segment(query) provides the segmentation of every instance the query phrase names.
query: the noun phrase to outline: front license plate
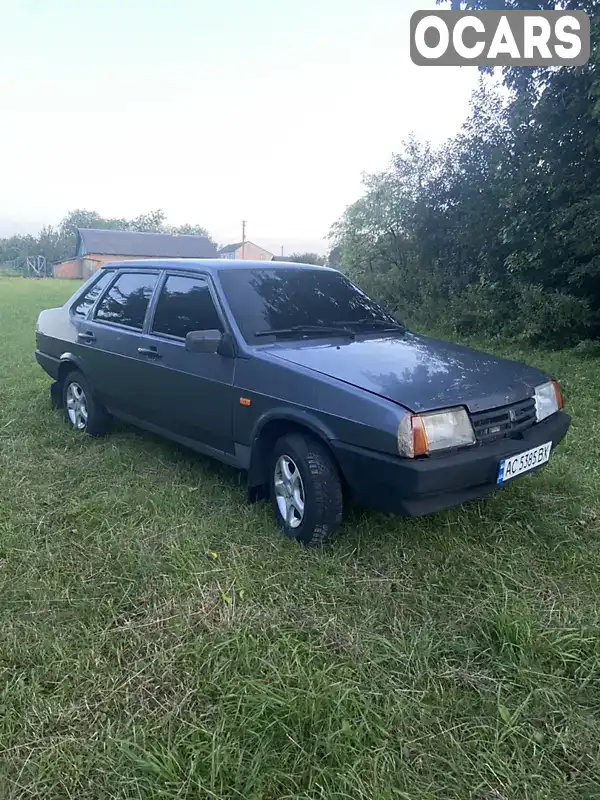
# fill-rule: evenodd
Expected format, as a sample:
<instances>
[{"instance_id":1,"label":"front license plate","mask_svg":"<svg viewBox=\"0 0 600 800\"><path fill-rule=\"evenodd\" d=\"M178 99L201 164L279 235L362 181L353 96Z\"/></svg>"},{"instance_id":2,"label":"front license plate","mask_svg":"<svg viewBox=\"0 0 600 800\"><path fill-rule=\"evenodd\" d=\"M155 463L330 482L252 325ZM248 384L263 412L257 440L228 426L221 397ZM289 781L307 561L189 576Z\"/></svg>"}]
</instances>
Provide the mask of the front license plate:
<instances>
[{"instance_id":1,"label":"front license plate","mask_svg":"<svg viewBox=\"0 0 600 800\"><path fill-rule=\"evenodd\" d=\"M534 448L511 457L504 459L500 462L497 483L503 483L523 473L535 468L549 460L552 442L548 442Z\"/></svg>"}]
</instances>

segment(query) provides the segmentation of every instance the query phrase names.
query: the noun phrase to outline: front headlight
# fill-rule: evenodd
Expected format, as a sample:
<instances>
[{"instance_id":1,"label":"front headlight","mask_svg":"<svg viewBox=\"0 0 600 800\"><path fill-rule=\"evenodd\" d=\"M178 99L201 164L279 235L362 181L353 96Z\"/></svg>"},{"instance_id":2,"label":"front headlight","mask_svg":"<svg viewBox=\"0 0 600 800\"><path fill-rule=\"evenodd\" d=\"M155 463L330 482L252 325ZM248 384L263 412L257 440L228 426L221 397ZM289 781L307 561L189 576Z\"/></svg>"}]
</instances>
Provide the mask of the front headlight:
<instances>
[{"instance_id":1,"label":"front headlight","mask_svg":"<svg viewBox=\"0 0 600 800\"><path fill-rule=\"evenodd\" d=\"M535 388L535 397L536 421L539 422L551 415L563 407L563 403L560 389L556 381L549 381Z\"/></svg>"},{"instance_id":2,"label":"front headlight","mask_svg":"<svg viewBox=\"0 0 600 800\"><path fill-rule=\"evenodd\" d=\"M464 408L454 408L442 411L416 415L407 414L401 421L398 430L398 451L400 455L412 458L416 456L445 449L475 444L475 437L469 417Z\"/></svg>"}]
</instances>

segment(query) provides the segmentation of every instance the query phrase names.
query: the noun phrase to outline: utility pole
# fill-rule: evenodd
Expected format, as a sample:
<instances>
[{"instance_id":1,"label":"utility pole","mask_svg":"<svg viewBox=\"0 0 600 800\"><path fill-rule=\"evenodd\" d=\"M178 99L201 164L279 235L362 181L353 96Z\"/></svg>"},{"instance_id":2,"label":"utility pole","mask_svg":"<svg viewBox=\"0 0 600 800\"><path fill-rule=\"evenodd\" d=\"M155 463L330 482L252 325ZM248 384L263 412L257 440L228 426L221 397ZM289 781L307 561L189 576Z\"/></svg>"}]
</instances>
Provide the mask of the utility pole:
<instances>
[{"instance_id":1,"label":"utility pole","mask_svg":"<svg viewBox=\"0 0 600 800\"><path fill-rule=\"evenodd\" d=\"M245 253L246 233L246 220L242 220L242 259L245 259Z\"/></svg>"}]
</instances>

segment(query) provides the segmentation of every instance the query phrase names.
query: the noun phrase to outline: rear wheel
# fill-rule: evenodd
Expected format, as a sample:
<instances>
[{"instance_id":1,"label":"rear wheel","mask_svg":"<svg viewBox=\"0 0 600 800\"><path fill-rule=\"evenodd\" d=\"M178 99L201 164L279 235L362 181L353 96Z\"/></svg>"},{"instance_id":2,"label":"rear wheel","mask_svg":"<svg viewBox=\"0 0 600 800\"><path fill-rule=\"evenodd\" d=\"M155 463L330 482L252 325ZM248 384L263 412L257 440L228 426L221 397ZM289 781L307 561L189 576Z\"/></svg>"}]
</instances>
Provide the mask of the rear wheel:
<instances>
[{"instance_id":1,"label":"rear wheel","mask_svg":"<svg viewBox=\"0 0 600 800\"><path fill-rule=\"evenodd\" d=\"M74 370L67 375L63 383L63 404L66 422L78 432L85 432L92 436L102 436L107 432L110 420L110 416L102 404L95 399L90 383L80 371Z\"/></svg>"},{"instance_id":2,"label":"rear wheel","mask_svg":"<svg viewBox=\"0 0 600 800\"><path fill-rule=\"evenodd\" d=\"M341 482L337 466L328 449L317 439L308 435L294 433L283 436L275 445L271 461L271 498L278 524L287 536L308 545L322 544L329 540L341 522L343 502Z\"/></svg>"}]
</instances>

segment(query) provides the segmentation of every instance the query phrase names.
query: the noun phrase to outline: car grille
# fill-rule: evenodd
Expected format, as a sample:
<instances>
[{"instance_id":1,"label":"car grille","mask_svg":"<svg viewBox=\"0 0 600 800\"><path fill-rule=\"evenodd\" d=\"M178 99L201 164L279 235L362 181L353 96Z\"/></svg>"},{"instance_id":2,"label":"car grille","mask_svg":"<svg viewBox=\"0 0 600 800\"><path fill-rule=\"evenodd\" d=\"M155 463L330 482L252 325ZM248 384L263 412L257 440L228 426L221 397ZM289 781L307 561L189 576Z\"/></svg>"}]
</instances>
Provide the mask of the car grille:
<instances>
[{"instance_id":1,"label":"car grille","mask_svg":"<svg viewBox=\"0 0 600 800\"><path fill-rule=\"evenodd\" d=\"M471 420L477 441L482 443L504 438L516 437L536 423L535 401L533 397L522 401L495 409L487 410L471 414Z\"/></svg>"}]
</instances>

